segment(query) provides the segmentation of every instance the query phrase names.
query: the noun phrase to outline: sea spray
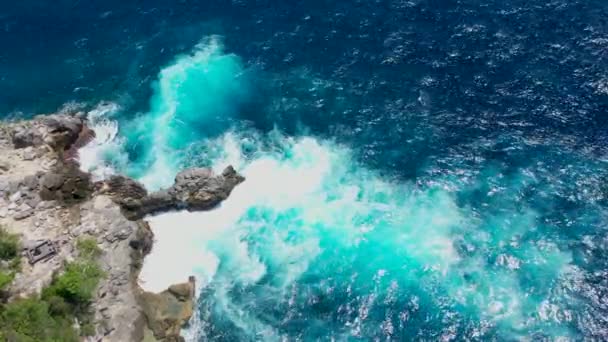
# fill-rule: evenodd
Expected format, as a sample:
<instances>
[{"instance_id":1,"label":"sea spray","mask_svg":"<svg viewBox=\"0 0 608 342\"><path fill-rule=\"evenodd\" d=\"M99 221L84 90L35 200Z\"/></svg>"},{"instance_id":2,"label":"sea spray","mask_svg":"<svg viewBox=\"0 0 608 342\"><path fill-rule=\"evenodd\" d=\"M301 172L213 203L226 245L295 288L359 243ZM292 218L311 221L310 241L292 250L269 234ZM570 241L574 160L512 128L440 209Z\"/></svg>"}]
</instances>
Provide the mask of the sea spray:
<instances>
[{"instance_id":1,"label":"sea spray","mask_svg":"<svg viewBox=\"0 0 608 342\"><path fill-rule=\"evenodd\" d=\"M236 339L253 339L278 340L295 336L311 339L329 336L339 339L345 336L406 336L406 321L412 320L423 326L440 324L439 320L422 323L422 317L434 311L454 324L463 319L480 322L470 328L481 334L490 330L510 339L521 336L541 323L527 319L541 304L552 300L549 292L528 298L520 284L518 269L534 268L552 282L560 280L570 257L553 246L527 243L509 252L509 246L501 247L478 230L484 225L467 208L460 208L450 194L438 187L421 188L405 183L387 182L352 159L352 152L343 146L309 137L288 138L275 131L268 135L250 134L242 137L232 131L214 141L222 144L225 153L215 156L218 168L229 162L238 166L246 179L221 206L209 212L165 214L151 220L151 228L158 233L158 248L147 261L142 273L145 282L156 283L159 289L193 273L205 283L200 300L203 325L198 336L202 339L217 339L227 334ZM464 240L482 249L490 248L504 250L498 267L489 266L482 255L457 250ZM511 213L523 220L515 226L534 225L534 215ZM568 336L568 330L558 326L546 332L560 336ZM252 135L267 141L252 146ZM385 316L383 325L377 325L380 316ZM304 317L311 321L302 326ZM249 151L246 158L242 146Z\"/></svg>"},{"instance_id":2,"label":"sea spray","mask_svg":"<svg viewBox=\"0 0 608 342\"><path fill-rule=\"evenodd\" d=\"M228 94L246 98L248 90L237 56L222 53L216 40L197 48L193 54L180 57L160 73L150 111L120 128L133 163L124 169L153 189L170 184L178 169L190 166L211 166L218 171L231 164L247 178L217 209L202 213L174 212L148 218L157 240L142 269L141 284L145 289L160 291L195 274L201 287L196 323L187 333L190 340L297 340L371 338L401 340L417 337L449 340L465 336L477 338L521 339L530 335L553 339L574 339L573 311L580 304L574 292L582 286L582 270L574 265L574 247L564 241L546 212L557 204L547 200L549 194L568 192L567 182L541 182L553 176L539 160L535 167L508 168L480 157L489 143L474 141L465 149L475 151L474 157L454 150L444 158L430 158L415 182L388 179L360 162L355 151L334 141L312 136L285 136L279 128L267 133L236 123L238 105L233 107L217 86L198 82L214 75L227 82ZM589 170L568 166L570 155L560 154L568 174L578 177ZM202 83L216 96L213 100L195 98ZM586 226L598 220L596 211L584 216ZM208 73L206 67L230 72Z\"/></svg>"},{"instance_id":3,"label":"sea spray","mask_svg":"<svg viewBox=\"0 0 608 342\"><path fill-rule=\"evenodd\" d=\"M87 123L95 133L95 138L83 147L79 149L79 164L82 170L91 173L94 180L101 180L119 171L125 170L128 163L128 156L124 150L124 138L119 135L119 124L115 117L120 111L120 107L118 104L109 102L99 104L87 113Z\"/></svg>"},{"instance_id":4,"label":"sea spray","mask_svg":"<svg viewBox=\"0 0 608 342\"><path fill-rule=\"evenodd\" d=\"M170 185L172 178L177 172L182 159L181 155L188 145L205 138L217 135L228 127L241 104L245 102L249 94L247 75L237 56L223 53L223 48L217 37L210 37L199 44L191 54L180 56L170 65L161 70L156 81L153 85L153 94L150 104L150 112L141 115L127 124L125 131L130 146L137 151L136 162L130 173L141 180L149 188L157 188Z\"/></svg>"},{"instance_id":5,"label":"sea spray","mask_svg":"<svg viewBox=\"0 0 608 342\"><path fill-rule=\"evenodd\" d=\"M139 180L150 190L154 190L171 185L175 175L183 164L192 145L206 139L216 137L229 128L234 123L238 110L250 97L250 82L248 74L236 55L224 53L222 44L218 37L214 36L202 40L190 54L178 56L173 63L161 69L158 75L158 80L152 84L153 94L148 112L128 116L128 119L118 119L124 114L120 106L114 103L102 103L88 113L88 121L98 136L81 151L80 163L83 170L92 172L97 179L102 179L118 170Z\"/></svg>"}]
</instances>

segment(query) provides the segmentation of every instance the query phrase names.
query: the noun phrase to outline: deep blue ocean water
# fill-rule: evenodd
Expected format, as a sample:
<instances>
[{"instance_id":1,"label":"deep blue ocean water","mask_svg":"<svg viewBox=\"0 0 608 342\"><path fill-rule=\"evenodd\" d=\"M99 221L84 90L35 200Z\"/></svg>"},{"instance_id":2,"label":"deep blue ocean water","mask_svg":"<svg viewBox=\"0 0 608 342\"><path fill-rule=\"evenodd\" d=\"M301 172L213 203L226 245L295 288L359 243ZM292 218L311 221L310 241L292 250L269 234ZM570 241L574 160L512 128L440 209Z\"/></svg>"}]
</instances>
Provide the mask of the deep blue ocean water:
<instances>
[{"instance_id":1,"label":"deep blue ocean water","mask_svg":"<svg viewBox=\"0 0 608 342\"><path fill-rule=\"evenodd\" d=\"M100 132L111 131L110 137L91 150L86 166L94 170L128 173L152 188L170 184L176 171L187 166L233 164L247 176L247 189L261 195L236 194L232 224L221 234L199 246L215 259L211 269L193 257L193 271L208 279L200 293L199 319L189 336L193 339L223 341L272 340L553 340L608 339L608 5L606 1L245 1L109 1L94 3L78 0L28 1L0 6L0 113L7 118L51 112L71 101L89 105ZM111 102L100 110L99 101Z\"/></svg>"}]
</instances>

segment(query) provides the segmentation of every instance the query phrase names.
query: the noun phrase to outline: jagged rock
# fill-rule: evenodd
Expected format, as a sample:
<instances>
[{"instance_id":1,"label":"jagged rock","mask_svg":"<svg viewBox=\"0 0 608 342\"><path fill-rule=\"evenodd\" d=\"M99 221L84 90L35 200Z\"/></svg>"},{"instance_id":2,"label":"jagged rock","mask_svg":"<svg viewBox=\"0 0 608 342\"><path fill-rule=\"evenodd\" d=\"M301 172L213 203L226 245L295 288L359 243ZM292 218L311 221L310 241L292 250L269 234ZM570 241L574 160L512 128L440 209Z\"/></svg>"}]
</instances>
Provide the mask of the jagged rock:
<instances>
[{"instance_id":1,"label":"jagged rock","mask_svg":"<svg viewBox=\"0 0 608 342\"><path fill-rule=\"evenodd\" d=\"M31 147L40 146L44 144L51 146L54 150L59 151L68 150L78 139L84 127L84 123L82 119L78 117L69 115L50 115L38 117L34 120L18 126L13 129L12 134L12 142L15 148L30 148L23 157L29 160L36 158L35 152Z\"/></svg>"},{"instance_id":2,"label":"jagged rock","mask_svg":"<svg viewBox=\"0 0 608 342\"><path fill-rule=\"evenodd\" d=\"M23 152L23 159L27 161L29 161L33 160L37 157L36 152L32 146L25 148Z\"/></svg>"},{"instance_id":3,"label":"jagged rock","mask_svg":"<svg viewBox=\"0 0 608 342\"><path fill-rule=\"evenodd\" d=\"M53 115L44 117L40 120L47 130L47 133L44 139L44 142L56 150L67 150L76 142L84 125L83 120L77 117L65 115Z\"/></svg>"},{"instance_id":4,"label":"jagged rock","mask_svg":"<svg viewBox=\"0 0 608 342\"><path fill-rule=\"evenodd\" d=\"M60 174L54 173L49 172L42 176L40 180L40 185L46 189L51 190L56 190L60 188L64 181L64 177Z\"/></svg>"},{"instance_id":5,"label":"jagged rock","mask_svg":"<svg viewBox=\"0 0 608 342\"><path fill-rule=\"evenodd\" d=\"M0 171L1 171L5 172L10 170L11 166L10 163L9 163L5 161L0 161Z\"/></svg>"},{"instance_id":6,"label":"jagged rock","mask_svg":"<svg viewBox=\"0 0 608 342\"><path fill-rule=\"evenodd\" d=\"M13 217L16 220L22 220L32 215L35 212L31 209L27 209L27 210L20 211L16 213Z\"/></svg>"},{"instance_id":7,"label":"jagged rock","mask_svg":"<svg viewBox=\"0 0 608 342\"><path fill-rule=\"evenodd\" d=\"M139 219L138 224L138 229L135 238L130 241L129 244L131 248L138 252L138 256L132 257L137 264L141 264L145 255L146 255L151 251L154 240L154 236L147 222Z\"/></svg>"},{"instance_id":8,"label":"jagged rock","mask_svg":"<svg viewBox=\"0 0 608 342\"><path fill-rule=\"evenodd\" d=\"M11 202L15 202L19 200L22 196L22 193L19 191L16 192L9 196L9 201Z\"/></svg>"},{"instance_id":9,"label":"jagged rock","mask_svg":"<svg viewBox=\"0 0 608 342\"><path fill-rule=\"evenodd\" d=\"M162 211L183 209L192 210L205 210L213 208L228 197L233 188L245 179L230 166L219 175L215 175L210 169L202 168L189 169L181 172L177 175L173 187L148 194L140 184L122 177L112 178L102 185L112 196L114 200L122 206L125 215L132 220L140 219L147 215Z\"/></svg>"},{"instance_id":10,"label":"jagged rock","mask_svg":"<svg viewBox=\"0 0 608 342\"><path fill-rule=\"evenodd\" d=\"M43 144L42 136L35 130L31 127L21 126L17 126L14 130L12 134L12 142L15 148L25 148L31 146L37 146Z\"/></svg>"},{"instance_id":11,"label":"jagged rock","mask_svg":"<svg viewBox=\"0 0 608 342\"><path fill-rule=\"evenodd\" d=\"M168 291L175 296L178 300L183 301L190 300L193 296L192 292L193 290L193 286L189 283L181 283L183 284L179 284L171 285L168 289Z\"/></svg>"},{"instance_id":12,"label":"jagged rock","mask_svg":"<svg viewBox=\"0 0 608 342\"><path fill-rule=\"evenodd\" d=\"M40 179L40 183L39 195L42 200L47 201L56 200L60 202L64 202L69 204L88 199L93 191L93 185L90 179L90 175L78 169L76 165L71 164L67 164L55 171L43 175Z\"/></svg>"}]
</instances>

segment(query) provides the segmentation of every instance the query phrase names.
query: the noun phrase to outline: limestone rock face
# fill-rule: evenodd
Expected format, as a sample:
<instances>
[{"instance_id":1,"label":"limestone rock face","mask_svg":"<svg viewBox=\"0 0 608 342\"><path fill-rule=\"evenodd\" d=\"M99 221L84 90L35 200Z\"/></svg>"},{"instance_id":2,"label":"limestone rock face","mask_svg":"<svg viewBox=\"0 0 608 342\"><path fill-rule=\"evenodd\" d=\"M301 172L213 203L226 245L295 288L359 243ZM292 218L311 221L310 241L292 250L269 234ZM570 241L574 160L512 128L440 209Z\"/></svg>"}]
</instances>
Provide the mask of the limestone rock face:
<instances>
[{"instance_id":1,"label":"limestone rock face","mask_svg":"<svg viewBox=\"0 0 608 342\"><path fill-rule=\"evenodd\" d=\"M166 341L184 341L180 334L181 328L187 323L193 314L194 302L194 282L191 281L186 283L173 285L168 289L158 294L148 292L144 292L141 296L142 308L148 322L148 326L152 331L156 339Z\"/></svg>"},{"instance_id":2,"label":"limestone rock face","mask_svg":"<svg viewBox=\"0 0 608 342\"><path fill-rule=\"evenodd\" d=\"M220 176L215 176L211 170L203 168L191 169L180 172L176 177L174 185L169 191L177 200L184 204L187 209L192 210L208 210L215 206L228 197L233 188L245 179L237 173L232 166L228 166Z\"/></svg>"}]
</instances>

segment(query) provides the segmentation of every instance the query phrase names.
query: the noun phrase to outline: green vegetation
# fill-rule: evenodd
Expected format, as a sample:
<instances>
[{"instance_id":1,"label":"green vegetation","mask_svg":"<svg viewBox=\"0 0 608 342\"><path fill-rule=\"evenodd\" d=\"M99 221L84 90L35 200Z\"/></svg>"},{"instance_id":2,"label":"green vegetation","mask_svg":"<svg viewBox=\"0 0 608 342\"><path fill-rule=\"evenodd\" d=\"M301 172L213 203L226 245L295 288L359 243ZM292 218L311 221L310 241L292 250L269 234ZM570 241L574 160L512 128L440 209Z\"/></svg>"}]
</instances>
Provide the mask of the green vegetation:
<instances>
[{"instance_id":1,"label":"green vegetation","mask_svg":"<svg viewBox=\"0 0 608 342\"><path fill-rule=\"evenodd\" d=\"M36 342L40 341L47 342L64 341L68 342L73 341L78 341L78 335L71 324L72 320L70 316L57 316L49 314L49 304L37 298L29 298L16 301L3 306L0 316L0 340L11 341Z\"/></svg>"},{"instance_id":2,"label":"green vegetation","mask_svg":"<svg viewBox=\"0 0 608 342\"><path fill-rule=\"evenodd\" d=\"M12 282L15 274L19 269L20 257L19 258L20 246L18 236L7 232L3 227L0 227L0 299L5 297L4 289Z\"/></svg>"},{"instance_id":3,"label":"green vegetation","mask_svg":"<svg viewBox=\"0 0 608 342\"><path fill-rule=\"evenodd\" d=\"M74 306L88 305L92 298L93 293L100 279L103 274L99 267L94 261L84 260L79 260L66 265L64 272L54 280L52 284L44 290L42 295L43 299L48 299L57 296L63 299L68 303Z\"/></svg>"},{"instance_id":4,"label":"green vegetation","mask_svg":"<svg viewBox=\"0 0 608 342\"><path fill-rule=\"evenodd\" d=\"M20 247L19 240L18 236L13 234L8 233L4 228L0 227L0 259L5 261L13 259L19 257L19 251Z\"/></svg>"},{"instance_id":5,"label":"green vegetation","mask_svg":"<svg viewBox=\"0 0 608 342\"><path fill-rule=\"evenodd\" d=\"M77 241L77 247L81 256L88 259L92 259L96 258L100 256L102 251L98 246L96 240L92 238L82 238Z\"/></svg>"},{"instance_id":6,"label":"green vegetation","mask_svg":"<svg viewBox=\"0 0 608 342\"><path fill-rule=\"evenodd\" d=\"M50 285L42 291L42 296L18 300L0 305L0 340L17 341L41 341L45 342L66 341L79 341L79 335L72 324L77 320L80 324L80 335L84 336L91 335L95 333L90 305L95 290L103 274L96 261L101 252L94 239L82 239L77 242L79 257L74 261L66 264L62 272L56 275ZM10 261L3 256L19 259L19 251L18 238L3 231L0 234L0 259ZM13 272L9 276L0 272L0 289L3 283L9 284L13 278Z\"/></svg>"}]
</instances>

